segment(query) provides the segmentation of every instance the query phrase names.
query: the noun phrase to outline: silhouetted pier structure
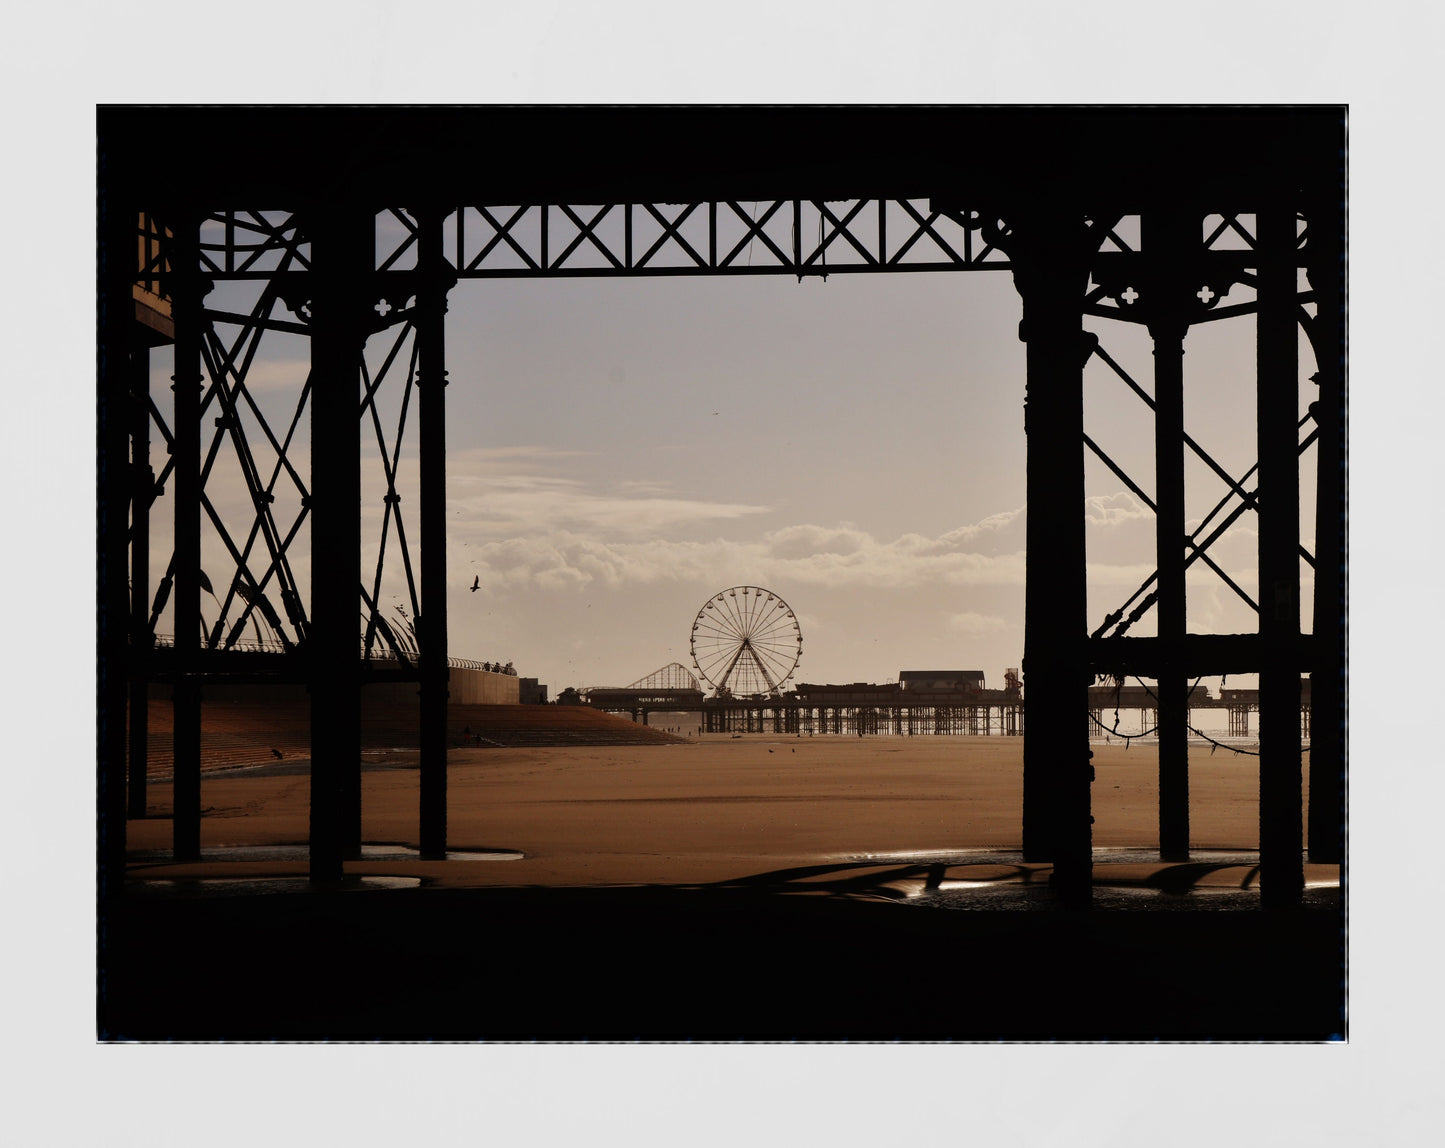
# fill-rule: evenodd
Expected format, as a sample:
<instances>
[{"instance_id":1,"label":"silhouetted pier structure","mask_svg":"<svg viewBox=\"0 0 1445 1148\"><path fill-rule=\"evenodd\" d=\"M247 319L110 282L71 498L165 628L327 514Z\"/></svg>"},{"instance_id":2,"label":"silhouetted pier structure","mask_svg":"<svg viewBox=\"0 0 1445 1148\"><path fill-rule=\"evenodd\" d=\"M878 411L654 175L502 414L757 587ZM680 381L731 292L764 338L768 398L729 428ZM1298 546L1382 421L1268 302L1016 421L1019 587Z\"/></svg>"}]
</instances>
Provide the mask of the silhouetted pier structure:
<instances>
[{"instance_id":1,"label":"silhouetted pier structure","mask_svg":"<svg viewBox=\"0 0 1445 1148\"><path fill-rule=\"evenodd\" d=\"M932 673L922 675L923 680L909 681L914 672L904 672L897 683L824 685L801 683L793 690L776 697L710 697L703 702L704 733L766 733L807 735L938 736L942 735L1013 736L1023 734L1022 698L1019 689L985 690L982 673L948 674L938 681Z\"/></svg>"},{"instance_id":2,"label":"silhouetted pier structure","mask_svg":"<svg viewBox=\"0 0 1445 1148\"><path fill-rule=\"evenodd\" d=\"M377 603L384 562L403 565L421 653L413 661L422 722L419 839L426 856L446 854L446 747L445 326L448 292L461 278L1007 272L1023 303L1028 518L1024 680L1034 719L1025 737L1023 840L1026 859L1053 862L1057 892L1074 903L1091 896L1091 773L1084 717L1096 676L1133 674L1159 681L1161 855L1189 856L1186 687L1197 676L1257 673L1262 714L1297 710L1302 673L1312 677L1310 857L1341 860L1344 697L1344 114L1337 108L1170 109L106 108L98 113L98 768L103 894L123 873L127 801L127 704L134 717L129 784L144 790L144 699L156 616L167 600L178 623L174 654L175 856L199 855L201 691L228 672L214 659L259 619L285 639L311 690L311 876L334 883L360 846L358 609L368 645L391 642ZM1258 464L1241 476L1220 467L1184 429L1184 344L1194 324L1239 320L1256 330ZM1156 513L1156 574L1097 627L1088 619L1083 511L1085 450L1097 456ZM1301 740L1297 723L1264 721L1260 741L1260 865L1267 904L1297 904L1303 885ZM1083 432L1083 369L1092 358L1112 369L1155 414L1153 497ZM270 425L245 383L262 340L306 339L310 364L291 421ZM1258 612L1257 630L1228 636L1188 632L1184 570L1201 561ZM408 552L394 470L402 427L383 425L376 396L386 386L415 399L420 497ZM1083 324L1085 316L1144 325L1154 345L1153 393L1130 378ZM1208 556L1209 544L1246 512L1260 532L1256 599ZM1208 464L1230 490L1203 528L1189 534L1183 513L1186 451ZM362 566L362 436L376 440L384 510L375 570ZM148 518L163 490L174 519L174 554L162 587L150 579ZM251 506L230 520L205 490L218 456L234 462ZM1300 548L1299 458L1313 446L1318 466L1314 554ZM174 408L166 419L149 393L149 349L168 340L175 352ZM1315 351L1318 395L1301 418L1298 349L1301 330ZM222 616L203 636L197 623L207 575ZM310 418L309 471L290 457L303 412ZM230 567L202 570L203 523ZM309 579L294 574L289 554L309 529ZM1314 604L1300 602L1301 557L1314 567ZM1126 630L1152 609L1159 637L1131 637ZM149 454L153 422L169 456L158 472Z\"/></svg>"},{"instance_id":3,"label":"silhouetted pier structure","mask_svg":"<svg viewBox=\"0 0 1445 1148\"><path fill-rule=\"evenodd\" d=\"M831 687L840 693L826 700L822 694L771 699L706 698L702 706L705 733L760 733L810 735L929 736L1018 736L1023 734L1023 706L1017 697L978 698L957 706L922 700L900 705L897 699L871 690L849 692L851 687ZM998 696L1005 691L989 691Z\"/></svg>"},{"instance_id":4,"label":"silhouetted pier structure","mask_svg":"<svg viewBox=\"0 0 1445 1148\"><path fill-rule=\"evenodd\" d=\"M1105 717L1117 711L1136 711L1140 713L1142 729L1157 729L1160 721L1160 703L1157 685L1095 686L1088 688L1092 736L1110 732L1114 725ZM1186 695L1186 718L1192 726L1192 710L1226 710L1228 737L1248 737L1251 733L1251 715L1260 713L1260 690L1222 687L1218 696L1211 695L1207 684L1195 683ZM1313 703L1310 678L1302 678L1300 685L1299 721L1302 738L1310 739L1310 720Z\"/></svg>"}]
</instances>

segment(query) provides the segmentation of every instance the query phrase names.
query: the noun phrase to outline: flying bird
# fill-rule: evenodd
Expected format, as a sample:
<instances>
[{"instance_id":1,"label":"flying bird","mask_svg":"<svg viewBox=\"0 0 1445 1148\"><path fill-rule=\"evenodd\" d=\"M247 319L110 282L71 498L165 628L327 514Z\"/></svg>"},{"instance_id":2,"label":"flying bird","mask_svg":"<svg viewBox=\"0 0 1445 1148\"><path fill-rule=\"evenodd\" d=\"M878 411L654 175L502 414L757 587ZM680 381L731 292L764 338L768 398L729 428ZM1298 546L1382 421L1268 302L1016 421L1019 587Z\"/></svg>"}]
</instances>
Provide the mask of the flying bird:
<instances>
[{"instance_id":1,"label":"flying bird","mask_svg":"<svg viewBox=\"0 0 1445 1148\"><path fill-rule=\"evenodd\" d=\"M479 588L479 574L474 577L474 582L470 588L471 592L476 592Z\"/></svg>"}]
</instances>

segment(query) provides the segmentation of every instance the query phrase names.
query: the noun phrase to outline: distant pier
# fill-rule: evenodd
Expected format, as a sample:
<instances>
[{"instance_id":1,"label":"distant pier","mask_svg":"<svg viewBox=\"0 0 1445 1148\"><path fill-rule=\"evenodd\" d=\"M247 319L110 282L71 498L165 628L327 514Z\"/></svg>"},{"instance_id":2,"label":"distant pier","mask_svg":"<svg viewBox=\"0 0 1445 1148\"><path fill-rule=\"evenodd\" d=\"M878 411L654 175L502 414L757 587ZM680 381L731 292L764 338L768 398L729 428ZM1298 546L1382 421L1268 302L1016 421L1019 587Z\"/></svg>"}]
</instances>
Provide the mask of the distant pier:
<instances>
[{"instance_id":1,"label":"distant pier","mask_svg":"<svg viewBox=\"0 0 1445 1148\"><path fill-rule=\"evenodd\" d=\"M1157 687L1142 685L1096 685L1089 687L1088 695L1091 733L1100 730L1108 733L1113 722L1105 720L1105 715L1121 711L1140 711L1142 731L1157 729L1159 721ZM1197 682L1187 696L1186 723L1193 725L1192 710L1227 710L1227 737L1248 737L1257 732L1257 720L1250 717L1260 712L1260 691L1256 689L1221 688L1218 697L1211 695L1208 686ZM1311 703L1310 679L1301 678L1299 710L1302 736L1309 739Z\"/></svg>"}]
</instances>

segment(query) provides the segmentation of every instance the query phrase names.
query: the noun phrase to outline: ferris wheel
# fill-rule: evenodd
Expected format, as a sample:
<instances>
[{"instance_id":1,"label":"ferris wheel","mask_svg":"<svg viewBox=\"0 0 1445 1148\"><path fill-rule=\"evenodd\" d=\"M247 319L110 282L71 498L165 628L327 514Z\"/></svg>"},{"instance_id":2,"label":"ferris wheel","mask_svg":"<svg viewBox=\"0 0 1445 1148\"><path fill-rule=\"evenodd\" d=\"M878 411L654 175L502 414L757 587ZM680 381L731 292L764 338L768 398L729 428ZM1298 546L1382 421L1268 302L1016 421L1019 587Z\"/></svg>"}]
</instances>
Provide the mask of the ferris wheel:
<instances>
[{"instance_id":1,"label":"ferris wheel","mask_svg":"<svg viewBox=\"0 0 1445 1148\"><path fill-rule=\"evenodd\" d=\"M693 662L698 672L720 695L779 694L799 661L802 646L801 631L793 610L782 598L764 588L739 585L715 594L699 611L692 627L690 645Z\"/></svg>"}]
</instances>

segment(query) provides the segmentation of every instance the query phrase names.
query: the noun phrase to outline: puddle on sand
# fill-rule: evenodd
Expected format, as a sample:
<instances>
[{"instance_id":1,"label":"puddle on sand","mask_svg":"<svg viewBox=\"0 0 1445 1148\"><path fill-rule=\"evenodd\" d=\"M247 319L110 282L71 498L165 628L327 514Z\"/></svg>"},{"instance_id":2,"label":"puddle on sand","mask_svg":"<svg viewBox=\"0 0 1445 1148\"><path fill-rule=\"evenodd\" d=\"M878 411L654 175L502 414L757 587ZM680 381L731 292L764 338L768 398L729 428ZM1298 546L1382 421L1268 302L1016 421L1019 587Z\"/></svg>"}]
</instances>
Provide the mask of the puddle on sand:
<instances>
[{"instance_id":1,"label":"puddle on sand","mask_svg":"<svg viewBox=\"0 0 1445 1148\"><path fill-rule=\"evenodd\" d=\"M233 861L271 861L306 862L309 858L309 848L303 844L284 845L253 845L210 847L202 850L200 862ZM363 844L360 861L411 861L423 859L419 850L400 844ZM525 855L520 851L501 849L462 849L447 851L447 861L498 861L521 860ZM168 850L131 851L127 859L132 863L171 863L174 855Z\"/></svg>"},{"instance_id":2,"label":"puddle on sand","mask_svg":"<svg viewBox=\"0 0 1445 1148\"><path fill-rule=\"evenodd\" d=\"M949 866L971 864L1020 864L1024 862L1023 852L1001 849L979 848L939 849L926 850L901 850L870 853L849 853L824 855L823 860L877 865L940 864ZM1092 861L1097 864L1118 863L1159 863L1157 848L1095 846L1092 851ZM1195 849L1190 851L1189 864L1258 865L1259 853L1248 851Z\"/></svg>"},{"instance_id":3,"label":"puddle on sand","mask_svg":"<svg viewBox=\"0 0 1445 1148\"><path fill-rule=\"evenodd\" d=\"M420 851L408 846L396 844L362 845L361 860L424 860ZM447 851L444 858L449 861L498 861L521 860L524 856L523 852L501 849L460 849Z\"/></svg>"},{"instance_id":4,"label":"puddle on sand","mask_svg":"<svg viewBox=\"0 0 1445 1148\"><path fill-rule=\"evenodd\" d=\"M307 877L248 878L144 878L131 881L130 888L145 895L178 896L194 895L217 896L247 896L267 894L305 892L317 889ZM338 885L321 887L328 891L396 890L418 888L422 883L420 878L389 876L345 877Z\"/></svg>"},{"instance_id":5,"label":"puddle on sand","mask_svg":"<svg viewBox=\"0 0 1445 1148\"><path fill-rule=\"evenodd\" d=\"M1194 912L1260 912L1261 902L1258 889L1203 888L1179 895L1152 888L1094 886L1091 904L1091 911ZM941 889L910 897L900 903L916 908L952 910L1058 911L1062 908L1047 883L1002 885L986 888ZM1307 888L1301 901L1306 908L1337 908L1339 903L1338 890L1333 888Z\"/></svg>"}]
</instances>

